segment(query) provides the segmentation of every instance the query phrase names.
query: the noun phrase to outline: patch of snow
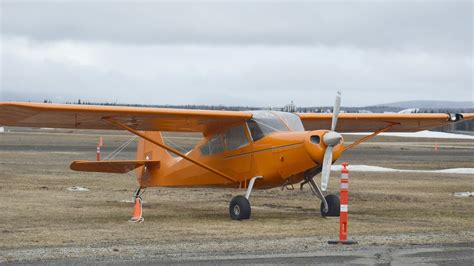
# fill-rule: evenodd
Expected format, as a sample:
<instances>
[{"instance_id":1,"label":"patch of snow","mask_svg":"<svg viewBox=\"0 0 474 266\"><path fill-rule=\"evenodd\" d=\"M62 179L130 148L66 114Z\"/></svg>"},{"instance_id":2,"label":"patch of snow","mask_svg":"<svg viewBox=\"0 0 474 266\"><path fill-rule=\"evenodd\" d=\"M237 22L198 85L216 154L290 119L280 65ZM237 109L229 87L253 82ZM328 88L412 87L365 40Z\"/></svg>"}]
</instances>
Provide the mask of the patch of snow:
<instances>
[{"instance_id":1,"label":"patch of snow","mask_svg":"<svg viewBox=\"0 0 474 266\"><path fill-rule=\"evenodd\" d=\"M5 127L0 127L0 133L3 133L5 131L4 128Z\"/></svg>"},{"instance_id":2,"label":"patch of snow","mask_svg":"<svg viewBox=\"0 0 474 266\"><path fill-rule=\"evenodd\" d=\"M82 187L76 186L71 187L67 188L68 191L75 192L85 192L89 191L89 189Z\"/></svg>"},{"instance_id":3,"label":"patch of snow","mask_svg":"<svg viewBox=\"0 0 474 266\"><path fill-rule=\"evenodd\" d=\"M375 166L363 165L349 165L348 168L349 171L366 172L395 172L400 171L400 170L389 168ZM332 171L340 171L342 170L342 166L340 165L332 165L331 168Z\"/></svg>"},{"instance_id":4,"label":"patch of snow","mask_svg":"<svg viewBox=\"0 0 474 266\"><path fill-rule=\"evenodd\" d=\"M457 197L474 197L474 192L457 192L453 193L454 196Z\"/></svg>"},{"instance_id":5,"label":"patch of snow","mask_svg":"<svg viewBox=\"0 0 474 266\"><path fill-rule=\"evenodd\" d=\"M432 173L436 173L459 174L470 174L474 175L474 168L457 168L437 170L419 170L399 169L389 168L376 166L362 165L349 165L348 168L349 171L362 172L409 172ZM341 171L343 166L339 165L332 165L331 168L332 171Z\"/></svg>"},{"instance_id":6,"label":"patch of snow","mask_svg":"<svg viewBox=\"0 0 474 266\"><path fill-rule=\"evenodd\" d=\"M125 203L135 203L135 199L133 196L131 199L127 199L118 201L118 202ZM146 201L142 200L142 204L148 203Z\"/></svg>"},{"instance_id":7,"label":"patch of snow","mask_svg":"<svg viewBox=\"0 0 474 266\"><path fill-rule=\"evenodd\" d=\"M433 172L442 173L448 173L465 174L474 174L474 168L454 168L452 169L436 170Z\"/></svg>"},{"instance_id":8,"label":"patch of snow","mask_svg":"<svg viewBox=\"0 0 474 266\"><path fill-rule=\"evenodd\" d=\"M122 200L119 202L126 203L134 203L134 199L133 198L131 199L126 200Z\"/></svg>"},{"instance_id":9,"label":"patch of snow","mask_svg":"<svg viewBox=\"0 0 474 266\"><path fill-rule=\"evenodd\" d=\"M378 135L381 136L392 136L401 137L422 138L431 138L452 139L474 139L474 136L460 134L456 134L443 132L439 132L424 130L425 131L413 132L392 132L382 133ZM345 133L343 134L352 135L369 135L373 133L365 132L361 132L359 133Z\"/></svg>"}]
</instances>

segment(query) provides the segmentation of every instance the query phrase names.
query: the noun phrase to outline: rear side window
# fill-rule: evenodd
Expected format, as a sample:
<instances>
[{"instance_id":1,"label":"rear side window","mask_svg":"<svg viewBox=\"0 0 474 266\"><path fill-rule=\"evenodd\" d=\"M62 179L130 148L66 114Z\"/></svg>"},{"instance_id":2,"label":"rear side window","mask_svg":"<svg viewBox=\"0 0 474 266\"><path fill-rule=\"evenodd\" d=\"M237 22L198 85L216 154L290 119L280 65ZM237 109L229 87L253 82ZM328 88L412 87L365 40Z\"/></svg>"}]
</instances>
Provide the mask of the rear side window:
<instances>
[{"instance_id":1,"label":"rear side window","mask_svg":"<svg viewBox=\"0 0 474 266\"><path fill-rule=\"evenodd\" d=\"M200 153L203 155L211 155L223 152L224 150L224 146L223 144L221 135L217 135L212 138L206 143L202 145L200 149Z\"/></svg>"},{"instance_id":2,"label":"rear side window","mask_svg":"<svg viewBox=\"0 0 474 266\"><path fill-rule=\"evenodd\" d=\"M197 144L201 141L203 137L201 133L189 132L161 132L161 134L164 144L175 149L184 154L186 154L195 148ZM167 151L171 156L175 157L179 157L177 154Z\"/></svg>"},{"instance_id":3,"label":"rear side window","mask_svg":"<svg viewBox=\"0 0 474 266\"><path fill-rule=\"evenodd\" d=\"M248 140L246 135L245 132L245 128L242 124L241 126L233 127L227 130L227 131L224 135L224 139L226 146L228 150L232 150L237 149L244 146L248 144Z\"/></svg>"}]
</instances>

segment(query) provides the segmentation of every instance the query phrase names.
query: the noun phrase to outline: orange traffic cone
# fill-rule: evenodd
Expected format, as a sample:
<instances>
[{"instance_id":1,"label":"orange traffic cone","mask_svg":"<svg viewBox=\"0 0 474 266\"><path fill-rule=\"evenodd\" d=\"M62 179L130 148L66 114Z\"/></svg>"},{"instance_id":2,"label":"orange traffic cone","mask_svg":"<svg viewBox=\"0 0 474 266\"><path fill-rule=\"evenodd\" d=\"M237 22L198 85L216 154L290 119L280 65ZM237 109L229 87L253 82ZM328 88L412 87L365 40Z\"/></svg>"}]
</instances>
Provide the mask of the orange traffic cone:
<instances>
[{"instance_id":1,"label":"orange traffic cone","mask_svg":"<svg viewBox=\"0 0 474 266\"><path fill-rule=\"evenodd\" d=\"M140 223L144 221L144 219L142 216L142 201L141 197L137 196L139 197L135 197L135 201L134 206L132 217L131 216L130 222Z\"/></svg>"}]
</instances>

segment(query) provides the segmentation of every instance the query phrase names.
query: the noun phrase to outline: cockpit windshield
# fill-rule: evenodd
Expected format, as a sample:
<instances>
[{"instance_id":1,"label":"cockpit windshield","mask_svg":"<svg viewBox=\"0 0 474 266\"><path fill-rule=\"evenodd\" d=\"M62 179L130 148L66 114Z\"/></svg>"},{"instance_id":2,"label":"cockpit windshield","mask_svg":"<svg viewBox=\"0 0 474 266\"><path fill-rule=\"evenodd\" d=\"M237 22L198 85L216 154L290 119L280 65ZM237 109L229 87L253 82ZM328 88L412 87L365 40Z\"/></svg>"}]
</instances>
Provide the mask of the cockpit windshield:
<instances>
[{"instance_id":1,"label":"cockpit windshield","mask_svg":"<svg viewBox=\"0 0 474 266\"><path fill-rule=\"evenodd\" d=\"M299 116L295 114L286 112L272 112L276 115L281 118L291 131L305 131L304 127Z\"/></svg>"},{"instance_id":2,"label":"cockpit windshield","mask_svg":"<svg viewBox=\"0 0 474 266\"><path fill-rule=\"evenodd\" d=\"M304 128L300 119L297 115L291 113L270 111L252 111L253 116L251 120L247 121L248 126L253 140L255 141L260 139L267 135L275 132L296 131L304 131Z\"/></svg>"}]
</instances>

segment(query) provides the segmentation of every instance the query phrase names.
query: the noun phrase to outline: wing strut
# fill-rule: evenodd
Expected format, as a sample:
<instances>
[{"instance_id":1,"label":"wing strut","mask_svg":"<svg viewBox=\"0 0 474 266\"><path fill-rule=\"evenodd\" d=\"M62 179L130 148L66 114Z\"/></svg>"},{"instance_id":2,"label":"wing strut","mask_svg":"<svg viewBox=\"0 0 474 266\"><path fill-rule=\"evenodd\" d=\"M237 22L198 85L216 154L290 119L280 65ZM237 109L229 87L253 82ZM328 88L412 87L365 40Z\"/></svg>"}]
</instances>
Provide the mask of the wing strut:
<instances>
[{"instance_id":1,"label":"wing strut","mask_svg":"<svg viewBox=\"0 0 474 266\"><path fill-rule=\"evenodd\" d=\"M237 181L233 178L225 174L218 170L212 168L196 160L191 158L175 149L171 147L169 147L154 140L141 133L141 132L134 129L118 121L108 117L104 117L103 119L136 135L158 146L175 154L176 154L184 159L189 161L193 163L226 179L232 182L236 183L239 181Z\"/></svg>"},{"instance_id":2,"label":"wing strut","mask_svg":"<svg viewBox=\"0 0 474 266\"><path fill-rule=\"evenodd\" d=\"M369 135L359 139L349 145L344 147L344 151L345 151L354 147L360 144L361 143L366 141L380 134L381 133L386 131L396 125L399 125L399 123L393 123L388 126L377 131Z\"/></svg>"}]
</instances>

